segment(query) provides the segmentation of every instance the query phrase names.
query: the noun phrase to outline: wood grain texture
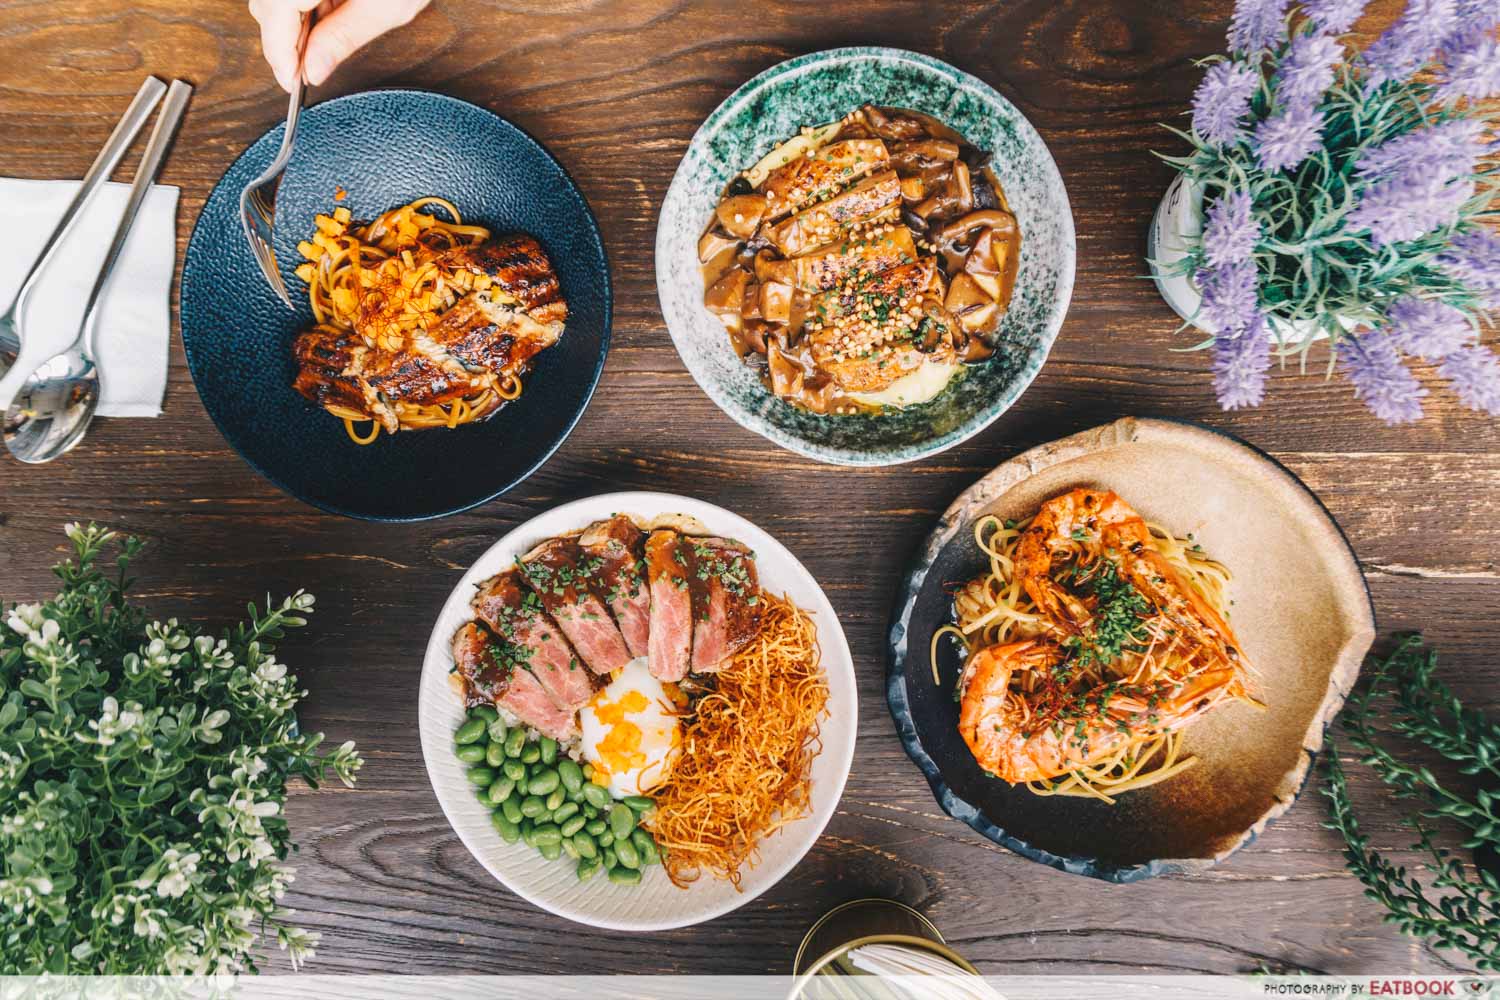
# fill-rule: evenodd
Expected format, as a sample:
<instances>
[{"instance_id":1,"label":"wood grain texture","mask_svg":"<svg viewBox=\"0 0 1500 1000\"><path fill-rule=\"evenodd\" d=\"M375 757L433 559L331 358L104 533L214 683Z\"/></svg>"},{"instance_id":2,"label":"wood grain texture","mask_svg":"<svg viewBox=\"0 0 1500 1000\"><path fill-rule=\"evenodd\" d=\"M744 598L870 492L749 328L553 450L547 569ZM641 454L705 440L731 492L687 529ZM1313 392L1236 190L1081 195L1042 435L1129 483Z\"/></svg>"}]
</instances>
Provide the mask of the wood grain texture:
<instances>
[{"instance_id":1,"label":"wood grain texture","mask_svg":"<svg viewBox=\"0 0 1500 1000\"><path fill-rule=\"evenodd\" d=\"M359 789L296 793L289 810L302 847L291 905L324 936L317 971L503 972L580 971L785 972L804 927L836 902L870 894L897 897L926 910L960 951L989 973L1230 971L1272 967L1401 973L1462 968L1462 963L1398 935L1345 872L1319 797L1310 794L1255 843L1209 874L1120 887L1064 875L1011 855L943 816L897 740L883 701L884 629L897 580L919 539L956 494L998 462L1037 443L1134 413L1196 420L1240 435L1276 456L1316 490L1346 530L1368 574L1382 631L1421 627L1440 648L1458 693L1492 707L1500 671L1491 654L1500 639L1500 429L1435 388L1421 426L1390 430L1370 419L1345 385L1287 371L1274 375L1266 408L1227 414L1216 409L1203 354L1177 353L1176 319L1142 276L1145 227L1171 175L1151 154L1174 143L1155 123L1181 116L1199 76L1192 60L1221 49L1230 0L1019 0L1003 3L841 0L689 3L658 0L440 0L405 29L365 50L314 98L394 84L444 91L499 111L548 145L570 169L598 214L616 275L616 338L597 397L570 440L541 472L507 496L464 515L420 525L369 525L322 514L281 495L230 452L205 416L174 340L165 416L157 420L101 420L81 449L44 469L0 461L0 601L50 594L63 521L94 518L153 540L139 567L141 597L163 612L218 625L234 619L246 599L306 586L320 597L313 626L283 649L311 694L301 715L305 727L358 741L368 759ZM561 500L639 486L699 495L747 515L783 541L825 585L855 652L861 695L860 746L842 806L812 854L775 890L715 924L646 938L571 927L525 904L490 880L449 830L428 787L415 733L415 685L429 625L460 572L507 528ZM1074 300L1049 364L1022 402L984 433L939 457L887 470L837 470L791 456L730 422L697 388L678 360L657 311L652 255L655 213L690 135L714 106L749 76L798 53L847 44L890 44L932 53L992 83L1033 121L1056 155L1076 214L1079 268ZM236 154L281 117L285 103L260 59L254 26L241 3L168 0L0 0L0 175L79 177L145 73L186 77L199 88L163 180L182 186L179 252L211 186ZM1377 845L1405 857L1397 811L1358 769L1355 789ZM1380 0L1366 27L1393 16L1396 0Z\"/></svg>"}]
</instances>

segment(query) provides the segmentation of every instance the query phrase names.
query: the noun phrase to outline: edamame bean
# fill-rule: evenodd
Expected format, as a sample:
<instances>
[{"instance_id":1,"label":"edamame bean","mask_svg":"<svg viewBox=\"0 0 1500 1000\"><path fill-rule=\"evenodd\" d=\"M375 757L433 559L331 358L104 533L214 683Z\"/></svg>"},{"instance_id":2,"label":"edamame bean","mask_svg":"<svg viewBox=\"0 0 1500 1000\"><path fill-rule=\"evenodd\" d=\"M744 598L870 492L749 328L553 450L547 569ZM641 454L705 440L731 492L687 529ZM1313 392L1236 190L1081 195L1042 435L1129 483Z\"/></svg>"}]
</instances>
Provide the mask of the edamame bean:
<instances>
[{"instance_id":1,"label":"edamame bean","mask_svg":"<svg viewBox=\"0 0 1500 1000\"><path fill-rule=\"evenodd\" d=\"M520 759L523 763L530 764L536 763L540 758L540 749L534 744L525 747L520 754Z\"/></svg>"},{"instance_id":2,"label":"edamame bean","mask_svg":"<svg viewBox=\"0 0 1500 1000\"><path fill-rule=\"evenodd\" d=\"M611 848L615 841L614 835L608 829L596 836L596 840L600 847L605 848Z\"/></svg>"},{"instance_id":3,"label":"edamame bean","mask_svg":"<svg viewBox=\"0 0 1500 1000\"><path fill-rule=\"evenodd\" d=\"M508 777L500 776L488 788L488 798L492 805L498 806L510 797L515 787L515 782Z\"/></svg>"},{"instance_id":4,"label":"edamame bean","mask_svg":"<svg viewBox=\"0 0 1500 1000\"><path fill-rule=\"evenodd\" d=\"M484 759L487 764L494 768L500 768L506 760L504 753L503 743L491 741L485 748ZM476 743L470 746L476 747L480 745Z\"/></svg>"},{"instance_id":5,"label":"edamame bean","mask_svg":"<svg viewBox=\"0 0 1500 1000\"><path fill-rule=\"evenodd\" d=\"M605 846L602 851L602 860L604 865L607 870L611 870L618 866L618 859L612 847Z\"/></svg>"},{"instance_id":6,"label":"edamame bean","mask_svg":"<svg viewBox=\"0 0 1500 1000\"><path fill-rule=\"evenodd\" d=\"M518 726L517 728L510 730L505 739L505 752L507 757L515 758L521 755L525 741L525 730Z\"/></svg>"},{"instance_id":7,"label":"edamame bean","mask_svg":"<svg viewBox=\"0 0 1500 1000\"><path fill-rule=\"evenodd\" d=\"M495 780L496 772L491 768L483 765L469 768L466 774L469 780L474 786L486 787Z\"/></svg>"},{"instance_id":8,"label":"edamame bean","mask_svg":"<svg viewBox=\"0 0 1500 1000\"><path fill-rule=\"evenodd\" d=\"M658 863L660 859L660 854L650 833L638 827L631 835L631 840L639 854L642 867Z\"/></svg>"},{"instance_id":9,"label":"edamame bean","mask_svg":"<svg viewBox=\"0 0 1500 1000\"><path fill-rule=\"evenodd\" d=\"M561 806L566 797L564 790L559 787L553 790L547 797L546 802L549 810L554 810Z\"/></svg>"},{"instance_id":10,"label":"edamame bean","mask_svg":"<svg viewBox=\"0 0 1500 1000\"><path fill-rule=\"evenodd\" d=\"M519 825L524 816L519 803L515 797L509 797L499 805L504 816L513 823Z\"/></svg>"},{"instance_id":11,"label":"edamame bean","mask_svg":"<svg viewBox=\"0 0 1500 1000\"><path fill-rule=\"evenodd\" d=\"M582 788L583 778L582 770L576 762L567 758L558 761L557 768L561 782L567 790L570 797L574 797L580 794Z\"/></svg>"},{"instance_id":12,"label":"edamame bean","mask_svg":"<svg viewBox=\"0 0 1500 1000\"><path fill-rule=\"evenodd\" d=\"M564 801L558 808L553 811L555 820L560 823L570 819L576 816L582 821L586 821L579 813L579 808L577 803Z\"/></svg>"},{"instance_id":13,"label":"edamame bean","mask_svg":"<svg viewBox=\"0 0 1500 1000\"><path fill-rule=\"evenodd\" d=\"M639 870L623 867L609 869L607 877L613 882L625 884L638 884L642 877Z\"/></svg>"},{"instance_id":14,"label":"edamame bean","mask_svg":"<svg viewBox=\"0 0 1500 1000\"><path fill-rule=\"evenodd\" d=\"M578 864L577 869L577 876L580 882L587 881L596 875L602 866L602 862L596 857L589 857L585 856Z\"/></svg>"},{"instance_id":15,"label":"edamame bean","mask_svg":"<svg viewBox=\"0 0 1500 1000\"><path fill-rule=\"evenodd\" d=\"M546 811L545 803L540 799L534 796L528 795L521 801L521 810L524 816L530 818L534 818Z\"/></svg>"},{"instance_id":16,"label":"edamame bean","mask_svg":"<svg viewBox=\"0 0 1500 1000\"><path fill-rule=\"evenodd\" d=\"M492 816L492 824L506 843L515 843L520 839L521 833L520 827L501 812L494 812Z\"/></svg>"},{"instance_id":17,"label":"edamame bean","mask_svg":"<svg viewBox=\"0 0 1500 1000\"><path fill-rule=\"evenodd\" d=\"M560 843L538 844L538 850L541 855L548 860L556 860L560 857L562 852Z\"/></svg>"},{"instance_id":18,"label":"edamame bean","mask_svg":"<svg viewBox=\"0 0 1500 1000\"><path fill-rule=\"evenodd\" d=\"M486 730L489 740L493 743L497 743L503 746L508 734L508 728L503 720L497 718L488 723Z\"/></svg>"},{"instance_id":19,"label":"edamame bean","mask_svg":"<svg viewBox=\"0 0 1500 1000\"><path fill-rule=\"evenodd\" d=\"M490 705L479 705L470 710L470 717L477 717L483 719L486 723L494 721L498 719L498 712L494 706Z\"/></svg>"},{"instance_id":20,"label":"edamame bean","mask_svg":"<svg viewBox=\"0 0 1500 1000\"><path fill-rule=\"evenodd\" d=\"M477 743L456 746L455 753L460 761L473 764L484 762L486 758L486 746Z\"/></svg>"},{"instance_id":21,"label":"edamame bean","mask_svg":"<svg viewBox=\"0 0 1500 1000\"><path fill-rule=\"evenodd\" d=\"M584 762L581 766L581 770L584 780L592 780L594 773L594 769L592 764L588 762Z\"/></svg>"},{"instance_id":22,"label":"edamame bean","mask_svg":"<svg viewBox=\"0 0 1500 1000\"><path fill-rule=\"evenodd\" d=\"M636 795L637 796L627 796L621 801L638 814L642 814L654 808L655 805L654 800L648 797Z\"/></svg>"},{"instance_id":23,"label":"edamame bean","mask_svg":"<svg viewBox=\"0 0 1500 1000\"><path fill-rule=\"evenodd\" d=\"M527 772L524 764L516 760L506 760L502 766L502 769L505 775L515 781L519 782L525 778Z\"/></svg>"},{"instance_id":24,"label":"edamame bean","mask_svg":"<svg viewBox=\"0 0 1500 1000\"><path fill-rule=\"evenodd\" d=\"M585 830L592 836L597 837L605 832L607 828L607 822L601 819L594 819L586 823Z\"/></svg>"},{"instance_id":25,"label":"edamame bean","mask_svg":"<svg viewBox=\"0 0 1500 1000\"><path fill-rule=\"evenodd\" d=\"M627 837L615 841L614 848L617 857L621 865L634 869L640 869L640 857L631 838Z\"/></svg>"},{"instance_id":26,"label":"edamame bean","mask_svg":"<svg viewBox=\"0 0 1500 1000\"><path fill-rule=\"evenodd\" d=\"M561 829L564 836L571 837L583 829L584 819L582 816L574 816L570 818L563 818L561 822ZM554 813L554 821L558 821L558 816Z\"/></svg>"},{"instance_id":27,"label":"edamame bean","mask_svg":"<svg viewBox=\"0 0 1500 1000\"><path fill-rule=\"evenodd\" d=\"M541 762L550 765L556 761L558 746L557 741L549 737L543 736L539 742L540 756Z\"/></svg>"},{"instance_id":28,"label":"edamame bean","mask_svg":"<svg viewBox=\"0 0 1500 1000\"><path fill-rule=\"evenodd\" d=\"M535 847L534 837L535 825L528 819L522 822L520 826L522 839L529 847Z\"/></svg>"},{"instance_id":29,"label":"edamame bean","mask_svg":"<svg viewBox=\"0 0 1500 1000\"><path fill-rule=\"evenodd\" d=\"M622 803L617 803L609 809L608 820L612 832L617 840L627 838L630 834L635 825L635 815L631 809Z\"/></svg>"},{"instance_id":30,"label":"edamame bean","mask_svg":"<svg viewBox=\"0 0 1500 1000\"><path fill-rule=\"evenodd\" d=\"M576 847L571 840L565 838L560 843L563 854L573 860L578 860L581 856Z\"/></svg>"},{"instance_id":31,"label":"edamame bean","mask_svg":"<svg viewBox=\"0 0 1500 1000\"><path fill-rule=\"evenodd\" d=\"M544 768L532 772L528 780L528 788L532 794L543 795L549 795L559 788L560 777L557 771L550 768Z\"/></svg>"},{"instance_id":32,"label":"edamame bean","mask_svg":"<svg viewBox=\"0 0 1500 1000\"><path fill-rule=\"evenodd\" d=\"M555 845L561 842L562 836L558 827L554 824L546 823L536 827L533 834L533 840L539 846L549 844Z\"/></svg>"},{"instance_id":33,"label":"edamame bean","mask_svg":"<svg viewBox=\"0 0 1500 1000\"><path fill-rule=\"evenodd\" d=\"M471 718L458 728L454 735L454 742L461 745L471 744L479 740L484 733L486 726L486 720L479 718Z\"/></svg>"},{"instance_id":34,"label":"edamame bean","mask_svg":"<svg viewBox=\"0 0 1500 1000\"><path fill-rule=\"evenodd\" d=\"M594 840L585 833L577 832L572 836L571 841L582 857L589 858L597 858L599 854L599 849Z\"/></svg>"},{"instance_id":35,"label":"edamame bean","mask_svg":"<svg viewBox=\"0 0 1500 1000\"><path fill-rule=\"evenodd\" d=\"M608 805L610 797L608 791L601 786L590 783L583 786L582 793L586 801L597 809L603 809Z\"/></svg>"}]
</instances>

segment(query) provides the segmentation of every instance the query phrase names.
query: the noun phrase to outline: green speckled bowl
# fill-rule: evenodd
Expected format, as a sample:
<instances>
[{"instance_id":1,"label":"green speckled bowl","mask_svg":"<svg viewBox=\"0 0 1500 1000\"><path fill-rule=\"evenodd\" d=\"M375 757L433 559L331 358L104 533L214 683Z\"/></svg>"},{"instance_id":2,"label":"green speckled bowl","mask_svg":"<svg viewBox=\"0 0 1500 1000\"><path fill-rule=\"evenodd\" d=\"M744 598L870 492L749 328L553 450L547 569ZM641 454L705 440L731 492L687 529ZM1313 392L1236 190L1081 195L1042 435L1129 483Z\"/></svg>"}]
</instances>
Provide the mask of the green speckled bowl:
<instances>
[{"instance_id":1,"label":"green speckled bowl","mask_svg":"<svg viewBox=\"0 0 1500 1000\"><path fill-rule=\"evenodd\" d=\"M812 53L776 65L743 85L714 111L696 133L668 191L657 225L656 266L660 304L675 346L699 385L735 421L792 451L829 463L856 466L881 466L910 461L942 451L979 432L1013 404L1040 371L1065 315L1074 281L1075 249L1073 221L1060 173L1040 136L1014 106L981 80L930 57L897 49L858 47ZM1013 299L999 329L1000 351L934 400L921 406L862 416L817 416L778 401L734 354L723 327L702 305L703 286L695 247L728 180L803 127L836 120L866 102L932 114L960 132L974 145L994 152L994 169L1022 229L1022 255Z\"/></svg>"}]
</instances>

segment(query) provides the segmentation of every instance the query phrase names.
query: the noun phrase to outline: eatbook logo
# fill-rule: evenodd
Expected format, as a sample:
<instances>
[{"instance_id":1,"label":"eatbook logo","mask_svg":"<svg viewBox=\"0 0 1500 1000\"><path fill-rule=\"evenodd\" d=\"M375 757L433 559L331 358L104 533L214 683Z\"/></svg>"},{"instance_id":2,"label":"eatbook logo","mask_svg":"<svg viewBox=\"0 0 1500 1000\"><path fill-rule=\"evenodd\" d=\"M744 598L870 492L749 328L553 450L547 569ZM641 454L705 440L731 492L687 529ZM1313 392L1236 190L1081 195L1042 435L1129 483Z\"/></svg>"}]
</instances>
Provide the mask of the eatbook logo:
<instances>
[{"instance_id":1,"label":"eatbook logo","mask_svg":"<svg viewBox=\"0 0 1500 1000\"><path fill-rule=\"evenodd\" d=\"M1490 993L1491 983L1487 980L1475 978L1460 980L1460 994L1464 996L1481 996Z\"/></svg>"}]
</instances>

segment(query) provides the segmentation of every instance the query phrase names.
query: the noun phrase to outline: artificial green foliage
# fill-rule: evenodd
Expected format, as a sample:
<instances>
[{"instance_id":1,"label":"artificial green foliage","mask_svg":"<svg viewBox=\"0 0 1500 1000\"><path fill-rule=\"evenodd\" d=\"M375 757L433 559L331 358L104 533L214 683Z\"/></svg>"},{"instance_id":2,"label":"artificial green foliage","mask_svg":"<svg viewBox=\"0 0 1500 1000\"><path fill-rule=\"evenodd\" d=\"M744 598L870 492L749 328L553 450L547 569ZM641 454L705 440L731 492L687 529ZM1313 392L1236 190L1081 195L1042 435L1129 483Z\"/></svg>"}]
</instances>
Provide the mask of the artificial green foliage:
<instances>
[{"instance_id":1,"label":"artificial green foliage","mask_svg":"<svg viewBox=\"0 0 1500 1000\"><path fill-rule=\"evenodd\" d=\"M352 743L321 753L322 734L299 734L293 710L304 693L270 645L288 628L302 626L314 598L300 591L277 606L248 607L249 621L216 637L194 633L174 619L159 623L125 600L127 564L142 543L123 538L109 571L103 551L117 541L112 531L69 525L74 557L54 567L62 588L49 602L15 605L0 624L0 973L140 974L254 971L257 931L272 934L296 964L310 955L316 936L292 925L280 901L292 872L281 863L293 847L283 811L286 781L294 775L315 786L330 770L350 786L361 763Z\"/></svg>"},{"instance_id":2,"label":"artificial green foliage","mask_svg":"<svg viewBox=\"0 0 1500 1000\"><path fill-rule=\"evenodd\" d=\"M1413 635L1384 661L1375 663L1368 683L1351 697L1342 722L1351 747L1397 798L1421 803L1402 819L1417 837L1412 849L1424 853L1427 883L1372 848L1355 815L1337 750L1330 742L1327 755L1328 782L1323 791L1330 803L1330 827L1344 836L1347 865L1366 887L1365 894L1388 909L1384 919L1399 926L1405 933L1463 953L1481 969L1500 972L1500 879L1489 869L1469 867L1436 841L1443 827L1455 827L1464 835L1463 848L1495 849L1500 846L1500 728L1479 712L1465 707L1435 675L1437 656ZM1380 737L1380 727L1410 743L1425 747L1455 764L1472 789L1440 781L1427 767L1403 761ZM1389 694L1385 709L1376 701Z\"/></svg>"}]
</instances>

